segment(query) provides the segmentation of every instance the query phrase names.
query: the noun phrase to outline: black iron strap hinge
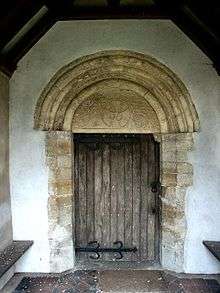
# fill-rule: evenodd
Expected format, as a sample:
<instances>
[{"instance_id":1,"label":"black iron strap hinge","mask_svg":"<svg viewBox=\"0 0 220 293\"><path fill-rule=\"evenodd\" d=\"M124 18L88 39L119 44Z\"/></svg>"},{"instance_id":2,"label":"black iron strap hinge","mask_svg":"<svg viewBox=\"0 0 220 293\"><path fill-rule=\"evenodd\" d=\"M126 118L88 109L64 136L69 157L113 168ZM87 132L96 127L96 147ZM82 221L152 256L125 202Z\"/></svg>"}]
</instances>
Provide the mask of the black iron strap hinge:
<instances>
[{"instance_id":1,"label":"black iron strap hinge","mask_svg":"<svg viewBox=\"0 0 220 293\"><path fill-rule=\"evenodd\" d=\"M119 255L115 258L118 259L122 259L123 257L123 252L135 252L137 251L137 247L124 247L123 242L121 241L117 241L113 243L114 247L101 247L99 243L96 241L91 241L84 247L77 247L75 248L76 252L81 252L92 253L95 255L91 255L90 258L92 259L96 259L96 260L100 258L100 253L105 253L103 252L110 253L116 253Z\"/></svg>"}]
</instances>

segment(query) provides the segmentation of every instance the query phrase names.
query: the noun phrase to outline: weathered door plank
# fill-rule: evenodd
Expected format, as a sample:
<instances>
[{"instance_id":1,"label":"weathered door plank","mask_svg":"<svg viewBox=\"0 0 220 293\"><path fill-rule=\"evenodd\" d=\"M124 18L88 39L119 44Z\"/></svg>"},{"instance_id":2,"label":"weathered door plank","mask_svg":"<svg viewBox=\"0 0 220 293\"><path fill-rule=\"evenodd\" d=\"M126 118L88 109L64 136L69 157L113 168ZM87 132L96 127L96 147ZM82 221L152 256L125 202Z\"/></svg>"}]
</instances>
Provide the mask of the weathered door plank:
<instances>
[{"instance_id":1,"label":"weathered door plank","mask_svg":"<svg viewBox=\"0 0 220 293\"><path fill-rule=\"evenodd\" d=\"M141 256L141 253L139 248L140 240L140 203L141 205L140 198L141 193L140 186L140 176L141 166L140 147L140 143L137 143L133 144L133 182L132 180L133 186L133 246L136 246L138 249L137 253L134 254L132 258L134 260L139 260Z\"/></svg>"},{"instance_id":2,"label":"weathered door plank","mask_svg":"<svg viewBox=\"0 0 220 293\"><path fill-rule=\"evenodd\" d=\"M149 156L149 141L143 138L141 138L141 158L146 158L141 160L141 191L140 198L141 202L140 207L140 224L139 222L140 228L140 248L141 258L146 259L147 259L148 255L148 248L149 250L148 243L149 232L148 229L148 197L149 175L149 165L147 160L146 160Z\"/></svg>"},{"instance_id":3,"label":"weathered door plank","mask_svg":"<svg viewBox=\"0 0 220 293\"><path fill-rule=\"evenodd\" d=\"M75 230L76 246L84 246L90 241L96 240L104 247L112 247L113 243L118 240L122 240L125 246L136 246L138 250L136 254L130 253L125 253L123 261L133 260L134 261L156 261L159 257L159 224L158 207L159 203L158 194L151 192L151 184L159 179L159 145L155 143L151 135L119 136L111 136L91 135L86 138L82 134L82 142L79 135L75 143L75 160L74 164L75 168L75 218L76 226ZM106 253L101 260L114 260L114 255L110 253ZM82 260L89 260L87 253L78 253L76 256Z\"/></svg>"},{"instance_id":4,"label":"weathered door plank","mask_svg":"<svg viewBox=\"0 0 220 293\"><path fill-rule=\"evenodd\" d=\"M125 206L124 213L125 217L124 222L124 242L126 246L130 246L132 244L133 240L133 194L132 183L133 177L132 179L133 173L133 148L132 144L125 144L125 154L124 167L125 173L124 188L125 192L124 197L124 202ZM124 260L131 260L131 254L126 253Z\"/></svg>"}]
</instances>

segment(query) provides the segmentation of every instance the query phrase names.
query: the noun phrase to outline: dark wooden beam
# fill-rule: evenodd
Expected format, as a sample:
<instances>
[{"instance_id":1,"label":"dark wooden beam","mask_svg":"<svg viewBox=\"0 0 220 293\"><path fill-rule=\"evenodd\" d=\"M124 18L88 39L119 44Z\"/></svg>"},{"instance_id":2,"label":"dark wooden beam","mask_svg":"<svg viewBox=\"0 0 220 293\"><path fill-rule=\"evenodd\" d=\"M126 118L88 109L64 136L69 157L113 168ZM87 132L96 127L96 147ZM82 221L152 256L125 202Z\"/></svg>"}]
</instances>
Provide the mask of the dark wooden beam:
<instances>
[{"instance_id":1,"label":"dark wooden beam","mask_svg":"<svg viewBox=\"0 0 220 293\"><path fill-rule=\"evenodd\" d=\"M48 12L17 42L8 52L0 55L0 67L6 72L13 72L17 63L26 53L51 27L57 20L67 20L124 19L172 19L177 26L189 36L212 61L214 66L219 73L220 71L220 37L216 30L209 26L210 21L206 23L204 19L199 17L193 9L193 7L189 7L184 0L166 0L154 0L155 4L149 7L133 6L125 6L121 7L118 0L108 0L109 6L103 7L80 7L73 4L73 0L64 0L60 1L48 0L38 0L34 1L26 0L16 0L16 3L23 3L21 6L13 8L10 12L10 16L6 16L0 19L0 47L4 47L16 34L22 27L40 8L44 4L49 8ZM24 11L22 9L23 5L25 5Z\"/></svg>"},{"instance_id":2,"label":"dark wooden beam","mask_svg":"<svg viewBox=\"0 0 220 293\"><path fill-rule=\"evenodd\" d=\"M220 74L220 36L214 31L203 21L197 16L195 12L190 9L190 7L185 4L185 1L178 1L170 0L166 1L166 6L163 0L155 0L155 2L159 7L167 12L172 20L202 51L212 60L214 68L217 70L218 74Z\"/></svg>"},{"instance_id":3,"label":"dark wooden beam","mask_svg":"<svg viewBox=\"0 0 220 293\"><path fill-rule=\"evenodd\" d=\"M108 6L111 7L116 7L120 6L120 0L107 0Z\"/></svg>"},{"instance_id":4,"label":"dark wooden beam","mask_svg":"<svg viewBox=\"0 0 220 293\"><path fill-rule=\"evenodd\" d=\"M0 18L0 49L4 47L30 19L38 12L43 5L43 0L32 1L28 0L17 0L11 7L11 8L8 12L6 9L6 13L2 16ZM2 5L2 10L4 10L3 6Z\"/></svg>"},{"instance_id":5,"label":"dark wooden beam","mask_svg":"<svg viewBox=\"0 0 220 293\"><path fill-rule=\"evenodd\" d=\"M155 6L149 7L136 6L110 7L83 7L83 8L74 6L76 7L70 9L64 13L59 15L59 19L64 21L67 20L85 20L108 19L168 19L170 18L168 14L162 10Z\"/></svg>"},{"instance_id":6,"label":"dark wooden beam","mask_svg":"<svg viewBox=\"0 0 220 293\"><path fill-rule=\"evenodd\" d=\"M53 12L48 11L37 23L37 24L30 29L19 41L15 46L13 46L11 50L5 54L1 54L0 57L0 65L3 71L5 71L8 75L13 73L13 72L16 68L18 62L30 49L55 23L58 20L56 16Z\"/></svg>"},{"instance_id":7,"label":"dark wooden beam","mask_svg":"<svg viewBox=\"0 0 220 293\"><path fill-rule=\"evenodd\" d=\"M168 18L170 17L157 8L153 7L108 7L98 8L100 7L85 7L81 8L73 7L72 2L70 7L70 2L65 2L66 4L62 4L62 7L58 6L49 0L45 3L49 9L47 13L36 23L34 27L29 30L9 51L4 54L0 54L0 69L9 75L13 73L16 68L18 62L39 39L53 26L56 21L61 20L73 20L104 19L147 19Z\"/></svg>"},{"instance_id":8,"label":"dark wooden beam","mask_svg":"<svg viewBox=\"0 0 220 293\"><path fill-rule=\"evenodd\" d=\"M45 4L49 9L51 11L57 16L66 12L73 9L74 0L62 0L58 1L50 0L45 0Z\"/></svg>"}]
</instances>

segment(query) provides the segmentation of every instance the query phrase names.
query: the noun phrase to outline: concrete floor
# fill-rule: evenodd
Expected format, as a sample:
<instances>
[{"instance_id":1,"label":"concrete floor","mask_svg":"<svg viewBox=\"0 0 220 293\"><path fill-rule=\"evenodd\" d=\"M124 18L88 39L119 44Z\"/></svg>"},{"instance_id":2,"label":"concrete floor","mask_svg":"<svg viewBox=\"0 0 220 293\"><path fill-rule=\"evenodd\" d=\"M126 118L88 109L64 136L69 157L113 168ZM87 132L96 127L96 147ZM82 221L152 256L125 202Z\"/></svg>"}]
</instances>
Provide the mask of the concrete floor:
<instances>
[{"instance_id":1,"label":"concrete floor","mask_svg":"<svg viewBox=\"0 0 220 293\"><path fill-rule=\"evenodd\" d=\"M163 271L126 270L107 270L105 271L78 271L59 274L15 274L14 276L4 288L1 292L4 293L18 293L22 292L31 293L35 293L39 292L44 293L84 293L94 292L113 293L141 293L145 292L170 293L220 293L220 285L215 280L220 281L220 275L193 275L179 274ZM215 279L214 281L210 281L210 279Z\"/></svg>"}]
</instances>

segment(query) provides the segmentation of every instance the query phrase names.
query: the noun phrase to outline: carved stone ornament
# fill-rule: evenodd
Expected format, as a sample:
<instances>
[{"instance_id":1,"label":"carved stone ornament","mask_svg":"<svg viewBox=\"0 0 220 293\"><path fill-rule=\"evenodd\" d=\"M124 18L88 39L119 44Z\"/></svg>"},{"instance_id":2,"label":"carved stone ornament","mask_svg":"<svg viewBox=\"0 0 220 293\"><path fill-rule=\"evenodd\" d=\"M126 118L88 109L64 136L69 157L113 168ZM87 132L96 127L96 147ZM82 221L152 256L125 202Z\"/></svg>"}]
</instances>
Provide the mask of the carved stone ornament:
<instances>
[{"instance_id":1,"label":"carved stone ornament","mask_svg":"<svg viewBox=\"0 0 220 293\"><path fill-rule=\"evenodd\" d=\"M192 132L197 131L199 127L199 122L197 114L191 98L186 88L177 76L168 68L152 58L138 53L127 51L116 51L101 52L80 58L58 71L44 90L39 99L36 107L35 116L35 128L45 130L62 130L76 132L82 132L86 129L89 132L111 132L156 133L169 133Z\"/></svg>"}]
</instances>

